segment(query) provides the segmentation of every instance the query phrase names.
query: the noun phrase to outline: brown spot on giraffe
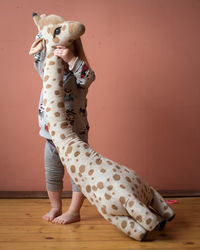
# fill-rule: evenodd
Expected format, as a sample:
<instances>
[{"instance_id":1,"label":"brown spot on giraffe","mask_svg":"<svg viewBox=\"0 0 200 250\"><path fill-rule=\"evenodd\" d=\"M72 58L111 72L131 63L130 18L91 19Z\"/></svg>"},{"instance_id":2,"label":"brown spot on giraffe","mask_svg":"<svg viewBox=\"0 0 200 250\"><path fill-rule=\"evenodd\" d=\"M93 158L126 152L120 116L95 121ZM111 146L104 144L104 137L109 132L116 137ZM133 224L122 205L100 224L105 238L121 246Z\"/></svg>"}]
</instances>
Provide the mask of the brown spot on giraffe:
<instances>
[{"instance_id":1,"label":"brown spot on giraffe","mask_svg":"<svg viewBox=\"0 0 200 250\"><path fill-rule=\"evenodd\" d=\"M51 61L47 64L50 65L54 65L56 63L53 61Z\"/></svg>"},{"instance_id":2,"label":"brown spot on giraffe","mask_svg":"<svg viewBox=\"0 0 200 250\"><path fill-rule=\"evenodd\" d=\"M52 109L48 107L47 107L46 110L46 112L48 112Z\"/></svg>"},{"instance_id":3,"label":"brown spot on giraffe","mask_svg":"<svg viewBox=\"0 0 200 250\"><path fill-rule=\"evenodd\" d=\"M44 80L45 83L49 78L49 75L45 75Z\"/></svg>"},{"instance_id":4,"label":"brown spot on giraffe","mask_svg":"<svg viewBox=\"0 0 200 250\"><path fill-rule=\"evenodd\" d=\"M102 208L101 206L101 210L103 214L107 214L106 208L105 204Z\"/></svg>"},{"instance_id":5,"label":"brown spot on giraffe","mask_svg":"<svg viewBox=\"0 0 200 250\"><path fill-rule=\"evenodd\" d=\"M113 185L110 185L106 188L110 191L113 189Z\"/></svg>"},{"instance_id":6,"label":"brown spot on giraffe","mask_svg":"<svg viewBox=\"0 0 200 250\"><path fill-rule=\"evenodd\" d=\"M83 145L85 149L88 149L90 147L86 144Z\"/></svg>"},{"instance_id":7,"label":"brown spot on giraffe","mask_svg":"<svg viewBox=\"0 0 200 250\"><path fill-rule=\"evenodd\" d=\"M85 172L85 165L81 165L79 168L79 170L81 173Z\"/></svg>"},{"instance_id":8,"label":"brown spot on giraffe","mask_svg":"<svg viewBox=\"0 0 200 250\"><path fill-rule=\"evenodd\" d=\"M59 43L60 39L58 37L54 37L56 38L53 38L53 40L55 43Z\"/></svg>"},{"instance_id":9,"label":"brown spot on giraffe","mask_svg":"<svg viewBox=\"0 0 200 250\"><path fill-rule=\"evenodd\" d=\"M62 134L61 133L60 138L64 140L66 138L64 134Z\"/></svg>"},{"instance_id":10,"label":"brown spot on giraffe","mask_svg":"<svg viewBox=\"0 0 200 250\"><path fill-rule=\"evenodd\" d=\"M139 184L141 184L141 180L137 177L136 179Z\"/></svg>"},{"instance_id":11,"label":"brown spot on giraffe","mask_svg":"<svg viewBox=\"0 0 200 250\"><path fill-rule=\"evenodd\" d=\"M122 221L121 226L123 229L127 227L127 222L126 221Z\"/></svg>"},{"instance_id":12,"label":"brown spot on giraffe","mask_svg":"<svg viewBox=\"0 0 200 250\"><path fill-rule=\"evenodd\" d=\"M126 175L126 180L131 183L131 179L127 176Z\"/></svg>"},{"instance_id":13,"label":"brown spot on giraffe","mask_svg":"<svg viewBox=\"0 0 200 250\"><path fill-rule=\"evenodd\" d=\"M149 225L152 221L152 219L150 218L146 220L146 224Z\"/></svg>"},{"instance_id":14,"label":"brown spot on giraffe","mask_svg":"<svg viewBox=\"0 0 200 250\"><path fill-rule=\"evenodd\" d=\"M103 189L104 187L104 186L103 182L99 182L98 181L97 186L99 189Z\"/></svg>"},{"instance_id":15,"label":"brown spot on giraffe","mask_svg":"<svg viewBox=\"0 0 200 250\"><path fill-rule=\"evenodd\" d=\"M81 192L82 188L79 184L78 184L77 186L80 190Z\"/></svg>"},{"instance_id":16,"label":"brown spot on giraffe","mask_svg":"<svg viewBox=\"0 0 200 250\"><path fill-rule=\"evenodd\" d=\"M95 172L94 171L92 168L91 170L89 170L88 174L91 175Z\"/></svg>"},{"instance_id":17,"label":"brown spot on giraffe","mask_svg":"<svg viewBox=\"0 0 200 250\"><path fill-rule=\"evenodd\" d=\"M70 146L68 146L66 153L69 154L71 153L73 148Z\"/></svg>"},{"instance_id":18,"label":"brown spot on giraffe","mask_svg":"<svg viewBox=\"0 0 200 250\"><path fill-rule=\"evenodd\" d=\"M60 127L63 129L67 128L68 124L67 122L62 122L64 123L61 123Z\"/></svg>"},{"instance_id":19,"label":"brown spot on giraffe","mask_svg":"<svg viewBox=\"0 0 200 250\"><path fill-rule=\"evenodd\" d=\"M79 154L80 156L80 151L76 151L74 154L74 155L76 158Z\"/></svg>"},{"instance_id":20,"label":"brown spot on giraffe","mask_svg":"<svg viewBox=\"0 0 200 250\"><path fill-rule=\"evenodd\" d=\"M114 174L113 177L114 180L119 181L120 179L120 175L116 174Z\"/></svg>"},{"instance_id":21,"label":"brown spot on giraffe","mask_svg":"<svg viewBox=\"0 0 200 250\"><path fill-rule=\"evenodd\" d=\"M120 203L125 204L125 197L121 196L119 199Z\"/></svg>"},{"instance_id":22,"label":"brown spot on giraffe","mask_svg":"<svg viewBox=\"0 0 200 250\"><path fill-rule=\"evenodd\" d=\"M92 190L95 191L97 190L97 187L96 186L92 186Z\"/></svg>"},{"instance_id":23,"label":"brown spot on giraffe","mask_svg":"<svg viewBox=\"0 0 200 250\"><path fill-rule=\"evenodd\" d=\"M51 135L54 136L55 135L55 131L51 131Z\"/></svg>"},{"instance_id":24,"label":"brown spot on giraffe","mask_svg":"<svg viewBox=\"0 0 200 250\"><path fill-rule=\"evenodd\" d=\"M86 186L86 190L89 194L91 191L91 186L89 185Z\"/></svg>"},{"instance_id":25,"label":"brown spot on giraffe","mask_svg":"<svg viewBox=\"0 0 200 250\"><path fill-rule=\"evenodd\" d=\"M60 108L63 108L64 106L64 102L60 102L56 105Z\"/></svg>"},{"instance_id":26,"label":"brown spot on giraffe","mask_svg":"<svg viewBox=\"0 0 200 250\"><path fill-rule=\"evenodd\" d=\"M54 53L49 53L47 56L47 58L52 58L50 57L54 56Z\"/></svg>"},{"instance_id":27,"label":"brown spot on giraffe","mask_svg":"<svg viewBox=\"0 0 200 250\"><path fill-rule=\"evenodd\" d=\"M62 73L62 69L60 68L58 68L57 71L59 74Z\"/></svg>"},{"instance_id":28,"label":"brown spot on giraffe","mask_svg":"<svg viewBox=\"0 0 200 250\"><path fill-rule=\"evenodd\" d=\"M111 198L111 196L106 193L105 194L105 198L108 200L112 199Z\"/></svg>"},{"instance_id":29,"label":"brown spot on giraffe","mask_svg":"<svg viewBox=\"0 0 200 250\"><path fill-rule=\"evenodd\" d=\"M134 204L133 200L132 202L131 200L128 204L129 207L132 207Z\"/></svg>"},{"instance_id":30,"label":"brown spot on giraffe","mask_svg":"<svg viewBox=\"0 0 200 250\"><path fill-rule=\"evenodd\" d=\"M96 164L100 165L102 162L102 161L99 157L96 161Z\"/></svg>"},{"instance_id":31,"label":"brown spot on giraffe","mask_svg":"<svg viewBox=\"0 0 200 250\"><path fill-rule=\"evenodd\" d=\"M112 205L112 209L117 210L118 210L118 207L116 205Z\"/></svg>"},{"instance_id":32,"label":"brown spot on giraffe","mask_svg":"<svg viewBox=\"0 0 200 250\"><path fill-rule=\"evenodd\" d=\"M140 215L136 217L136 220L140 222L142 222L142 216Z\"/></svg>"},{"instance_id":33,"label":"brown spot on giraffe","mask_svg":"<svg viewBox=\"0 0 200 250\"><path fill-rule=\"evenodd\" d=\"M112 162L111 161L107 161L108 164L111 165L112 165Z\"/></svg>"},{"instance_id":34,"label":"brown spot on giraffe","mask_svg":"<svg viewBox=\"0 0 200 250\"><path fill-rule=\"evenodd\" d=\"M75 173L76 169L74 165L73 164L70 168L71 172L74 173Z\"/></svg>"}]
</instances>

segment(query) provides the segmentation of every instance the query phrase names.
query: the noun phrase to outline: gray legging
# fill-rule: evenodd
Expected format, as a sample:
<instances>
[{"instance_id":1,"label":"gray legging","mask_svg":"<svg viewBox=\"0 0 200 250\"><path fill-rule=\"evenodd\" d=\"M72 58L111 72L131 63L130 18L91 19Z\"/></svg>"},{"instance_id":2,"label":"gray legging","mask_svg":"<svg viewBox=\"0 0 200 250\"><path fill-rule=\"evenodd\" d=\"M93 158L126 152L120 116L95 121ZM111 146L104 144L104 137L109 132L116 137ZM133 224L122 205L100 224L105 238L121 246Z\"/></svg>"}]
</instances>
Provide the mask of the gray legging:
<instances>
[{"instance_id":1,"label":"gray legging","mask_svg":"<svg viewBox=\"0 0 200 250\"><path fill-rule=\"evenodd\" d=\"M46 187L48 191L58 191L63 189L63 188L64 167L60 159L59 155L55 146L52 141L53 140L46 140L45 151L45 169L46 183ZM80 192L79 188L76 185L72 179L71 178L72 187L72 191L79 192Z\"/></svg>"}]
</instances>

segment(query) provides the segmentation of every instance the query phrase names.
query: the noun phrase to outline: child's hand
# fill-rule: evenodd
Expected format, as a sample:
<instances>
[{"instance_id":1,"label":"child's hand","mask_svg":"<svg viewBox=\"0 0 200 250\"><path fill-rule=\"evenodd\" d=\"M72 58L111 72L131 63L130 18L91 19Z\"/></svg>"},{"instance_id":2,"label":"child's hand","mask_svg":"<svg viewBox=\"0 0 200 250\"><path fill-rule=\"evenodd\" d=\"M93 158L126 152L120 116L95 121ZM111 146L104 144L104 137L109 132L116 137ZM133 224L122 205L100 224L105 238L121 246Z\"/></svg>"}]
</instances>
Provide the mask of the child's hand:
<instances>
[{"instance_id":1,"label":"child's hand","mask_svg":"<svg viewBox=\"0 0 200 250\"><path fill-rule=\"evenodd\" d=\"M67 63L68 63L69 66L72 66L76 58L74 55L73 50L73 45L72 45L68 48L67 48L64 46L57 46L57 49L55 49L54 54L55 55L61 58Z\"/></svg>"}]
</instances>

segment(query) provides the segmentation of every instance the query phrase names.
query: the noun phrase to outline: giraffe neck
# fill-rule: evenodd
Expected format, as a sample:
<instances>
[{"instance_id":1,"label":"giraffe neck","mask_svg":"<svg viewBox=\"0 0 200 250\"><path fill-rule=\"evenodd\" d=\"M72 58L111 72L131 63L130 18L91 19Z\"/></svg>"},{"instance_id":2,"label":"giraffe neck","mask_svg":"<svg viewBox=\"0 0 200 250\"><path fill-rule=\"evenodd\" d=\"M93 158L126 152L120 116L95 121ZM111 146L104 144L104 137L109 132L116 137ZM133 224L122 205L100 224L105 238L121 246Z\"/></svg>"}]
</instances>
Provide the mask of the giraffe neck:
<instances>
[{"instance_id":1,"label":"giraffe neck","mask_svg":"<svg viewBox=\"0 0 200 250\"><path fill-rule=\"evenodd\" d=\"M64 67L62 59L61 59L54 55L53 50L47 50L44 66L43 93L44 91L44 102L46 121L47 121L50 134L55 145L60 148L60 147L69 143L73 139L78 138L78 136L74 133L67 117L64 102L63 75L64 77Z\"/></svg>"}]
</instances>

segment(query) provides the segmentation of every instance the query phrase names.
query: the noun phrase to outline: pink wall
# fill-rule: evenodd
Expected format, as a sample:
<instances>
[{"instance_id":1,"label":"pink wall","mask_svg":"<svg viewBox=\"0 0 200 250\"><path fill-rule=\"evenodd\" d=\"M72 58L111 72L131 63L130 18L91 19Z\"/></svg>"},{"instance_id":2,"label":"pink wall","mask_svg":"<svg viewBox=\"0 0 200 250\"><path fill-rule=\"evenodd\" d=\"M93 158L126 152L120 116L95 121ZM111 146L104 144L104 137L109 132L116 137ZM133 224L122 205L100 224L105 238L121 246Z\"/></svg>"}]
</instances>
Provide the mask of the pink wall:
<instances>
[{"instance_id":1,"label":"pink wall","mask_svg":"<svg viewBox=\"0 0 200 250\"><path fill-rule=\"evenodd\" d=\"M170 0L166 1L156 0L103 0L99 1L89 0L78 0L74 1L60 0L53 1L47 0L7 0L0 2L1 20L0 56L1 60L1 80L0 84L1 92L0 105L1 113L0 132L1 144L0 157L1 161L0 190L45 190L43 159L44 140L38 134L37 109L40 91L42 83L33 67L33 61L28 52L37 31L33 23L31 15L34 11L40 14L46 12L47 14L56 13L67 19L78 20L86 25L87 31L83 38L84 46L97 78L90 89L88 97L89 102L88 111L91 128L89 140L91 145L102 154L134 169L150 183L159 189L180 189L185 190L200 189L199 179L200 173L200 66L200 1L194 0ZM66 177L65 190L71 190L68 177Z\"/></svg>"}]
</instances>

